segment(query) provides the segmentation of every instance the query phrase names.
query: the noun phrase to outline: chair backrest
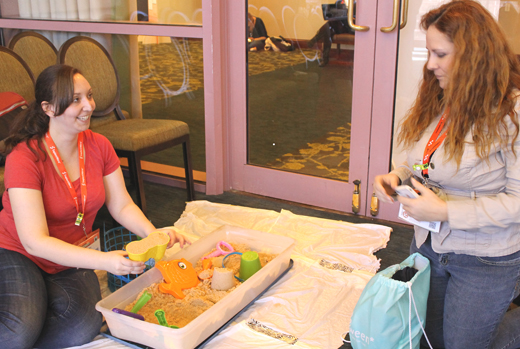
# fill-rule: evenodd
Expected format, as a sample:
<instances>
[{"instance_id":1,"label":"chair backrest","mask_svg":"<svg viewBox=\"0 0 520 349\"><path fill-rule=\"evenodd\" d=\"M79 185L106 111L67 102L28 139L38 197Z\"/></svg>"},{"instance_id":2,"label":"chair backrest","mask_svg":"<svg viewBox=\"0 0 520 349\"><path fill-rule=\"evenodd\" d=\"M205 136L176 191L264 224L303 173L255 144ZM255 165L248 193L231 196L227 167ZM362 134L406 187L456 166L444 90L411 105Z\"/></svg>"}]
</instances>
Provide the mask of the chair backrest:
<instances>
[{"instance_id":1,"label":"chair backrest","mask_svg":"<svg viewBox=\"0 0 520 349\"><path fill-rule=\"evenodd\" d=\"M36 79L43 70L48 67L57 63L57 50L50 40L38 33L31 31L25 31L27 32L22 32L14 36L9 43L9 48L16 52L20 56L21 56L31 69L35 79Z\"/></svg>"},{"instance_id":2,"label":"chair backrest","mask_svg":"<svg viewBox=\"0 0 520 349\"><path fill-rule=\"evenodd\" d=\"M91 121L91 125L95 126L114 121L118 119L114 111L119 109L119 105L120 87L118 74L112 59L104 47L98 42L91 38L83 36L76 36L66 41L61 47L58 53L58 59L61 64L67 64L80 70L92 87L96 108L93 114L94 118Z\"/></svg>"},{"instance_id":3,"label":"chair backrest","mask_svg":"<svg viewBox=\"0 0 520 349\"><path fill-rule=\"evenodd\" d=\"M20 56L10 49L5 47L0 46L0 92L14 92L20 95L30 104L35 99L34 90L34 86L35 82L34 77L28 65Z\"/></svg>"}]
</instances>

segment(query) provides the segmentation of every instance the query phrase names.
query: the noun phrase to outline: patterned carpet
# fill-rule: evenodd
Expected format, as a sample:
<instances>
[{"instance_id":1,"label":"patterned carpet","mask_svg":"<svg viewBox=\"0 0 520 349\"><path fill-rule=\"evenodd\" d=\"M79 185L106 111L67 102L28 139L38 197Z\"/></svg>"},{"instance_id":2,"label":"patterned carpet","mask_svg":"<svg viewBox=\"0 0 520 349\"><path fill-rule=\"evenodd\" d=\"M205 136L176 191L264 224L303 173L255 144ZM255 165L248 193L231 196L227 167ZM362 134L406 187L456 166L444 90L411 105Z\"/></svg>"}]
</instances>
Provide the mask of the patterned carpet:
<instances>
[{"instance_id":1,"label":"patterned carpet","mask_svg":"<svg viewBox=\"0 0 520 349\"><path fill-rule=\"evenodd\" d=\"M193 92L203 87L202 41L198 40L183 40L173 39L171 43L149 44L139 44L142 104L145 104L162 99L165 99L185 93Z\"/></svg>"},{"instance_id":2,"label":"patterned carpet","mask_svg":"<svg viewBox=\"0 0 520 349\"><path fill-rule=\"evenodd\" d=\"M250 136L250 162L262 166L345 181L348 177L350 141L350 123L352 66L330 64L324 68L318 68L318 51L314 49L297 49L291 52L252 52L248 54L249 76L249 119L250 129L261 130L259 134ZM160 104L170 106L169 112L182 115L192 130L201 129L203 125L194 125L195 121L203 124L203 115L194 116L193 109L182 111L186 99L199 98L198 103L203 104L200 96L203 88L202 41L191 39L173 39L171 43L149 44L139 44L141 84L143 109L152 108ZM263 107L267 100L280 104L282 100L289 101L285 109ZM199 134L191 148L204 147L203 135ZM164 153L163 159L156 158L150 160L162 163L168 163L169 154ZM275 141L275 135L282 129L282 134ZM202 148L197 155L204 157ZM274 150L271 144L279 144ZM195 113L203 113L202 108ZM336 97L342 95L347 98Z\"/></svg>"},{"instance_id":3,"label":"patterned carpet","mask_svg":"<svg viewBox=\"0 0 520 349\"><path fill-rule=\"evenodd\" d=\"M269 164L269 166L277 169L298 172L306 168L305 174L311 172L314 176L348 181L349 168L350 138L350 123L345 127L339 127L334 131L328 132L325 139L316 140L314 143L308 143L308 148L299 149L297 154L289 153L285 154L274 162Z\"/></svg>"},{"instance_id":4,"label":"patterned carpet","mask_svg":"<svg viewBox=\"0 0 520 349\"><path fill-rule=\"evenodd\" d=\"M195 91L203 87L202 41L190 39L172 39L171 43L151 44L139 44L142 103L146 104L158 99L163 99L183 93ZM265 73L315 60L318 54L316 50L307 48L289 52L270 52L265 54L261 52L253 52L248 56L250 76Z\"/></svg>"}]
</instances>

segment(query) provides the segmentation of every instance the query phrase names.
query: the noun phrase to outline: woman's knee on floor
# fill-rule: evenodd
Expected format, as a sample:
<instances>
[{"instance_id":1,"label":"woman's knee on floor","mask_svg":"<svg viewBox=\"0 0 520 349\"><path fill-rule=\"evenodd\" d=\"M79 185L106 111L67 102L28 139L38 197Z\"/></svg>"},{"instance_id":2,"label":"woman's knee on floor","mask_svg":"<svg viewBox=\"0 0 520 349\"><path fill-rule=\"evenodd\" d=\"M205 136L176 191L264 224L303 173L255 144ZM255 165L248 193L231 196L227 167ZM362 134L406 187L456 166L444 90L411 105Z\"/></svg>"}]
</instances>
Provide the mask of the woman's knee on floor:
<instances>
[{"instance_id":1,"label":"woman's knee on floor","mask_svg":"<svg viewBox=\"0 0 520 349\"><path fill-rule=\"evenodd\" d=\"M91 319L93 324L97 325L102 316L95 308L96 303L101 299L101 294L100 287L97 276L93 270L79 269L70 269L52 276L46 279L47 289L49 296L49 318L54 318L55 321L62 321L69 327L73 327L75 323L81 322L83 325Z\"/></svg>"},{"instance_id":2,"label":"woman's knee on floor","mask_svg":"<svg viewBox=\"0 0 520 349\"><path fill-rule=\"evenodd\" d=\"M98 334L102 325L102 315L95 308L96 303L101 299L100 286L96 275L93 270L77 269L70 269L54 275L49 275L46 279L47 289L49 296L49 306L45 326L36 344L40 348L46 348L67 347L81 345L90 341Z\"/></svg>"},{"instance_id":3,"label":"woman's knee on floor","mask_svg":"<svg viewBox=\"0 0 520 349\"><path fill-rule=\"evenodd\" d=\"M45 312L39 314L33 313L31 316L28 312L24 315L15 315L17 314L3 312L0 316L0 343L8 344L8 347L13 349L24 348L32 348L39 336L44 325L45 317Z\"/></svg>"},{"instance_id":4,"label":"woman's knee on floor","mask_svg":"<svg viewBox=\"0 0 520 349\"><path fill-rule=\"evenodd\" d=\"M8 348L31 348L38 337L44 325L47 307L47 294L44 281L39 269L35 264L26 257L16 252L0 249L0 347L8 343Z\"/></svg>"}]
</instances>

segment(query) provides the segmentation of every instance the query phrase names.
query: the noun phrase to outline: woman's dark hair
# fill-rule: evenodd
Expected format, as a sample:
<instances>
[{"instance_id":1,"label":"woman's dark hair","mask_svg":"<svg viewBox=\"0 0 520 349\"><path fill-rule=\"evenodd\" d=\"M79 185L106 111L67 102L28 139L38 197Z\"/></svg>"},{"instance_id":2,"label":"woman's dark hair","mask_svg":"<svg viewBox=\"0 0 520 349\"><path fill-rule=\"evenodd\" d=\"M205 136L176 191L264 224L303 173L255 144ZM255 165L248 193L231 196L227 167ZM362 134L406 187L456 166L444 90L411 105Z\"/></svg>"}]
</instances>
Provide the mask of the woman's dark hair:
<instances>
[{"instance_id":1,"label":"woman's dark hair","mask_svg":"<svg viewBox=\"0 0 520 349\"><path fill-rule=\"evenodd\" d=\"M43 150L42 139L49 127L49 117L42 108L42 102L47 102L54 106L54 115L58 116L62 114L73 101L74 89L74 75L81 74L79 70L67 65L58 64L49 67L42 71L36 80L35 91L35 99L26 111L16 119L11 129L9 137L5 141L5 154L10 153L15 146L24 140L31 150L37 155L36 149L32 148L28 142L35 138L38 142L38 148L45 154Z\"/></svg>"}]
</instances>

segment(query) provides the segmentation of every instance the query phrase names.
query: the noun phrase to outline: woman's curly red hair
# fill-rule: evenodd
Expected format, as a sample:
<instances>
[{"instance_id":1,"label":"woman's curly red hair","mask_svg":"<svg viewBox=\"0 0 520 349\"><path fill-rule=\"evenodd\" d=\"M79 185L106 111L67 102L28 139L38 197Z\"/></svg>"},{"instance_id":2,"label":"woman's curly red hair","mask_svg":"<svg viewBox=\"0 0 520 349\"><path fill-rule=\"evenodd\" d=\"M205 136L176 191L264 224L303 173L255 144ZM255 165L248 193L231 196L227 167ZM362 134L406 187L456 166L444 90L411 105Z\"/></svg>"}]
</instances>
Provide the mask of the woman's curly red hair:
<instances>
[{"instance_id":1,"label":"woman's curly red hair","mask_svg":"<svg viewBox=\"0 0 520 349\"><path fill-rule=\"evenodd\" d=\"M448 106L449 112L447 119L448 131L444 144L447 160L455 159L459 166L464 151L465 137L472 130L477 155L484 159L489 153L492 144L498 140L503 147L509 142L508 137L513 136L513 144L519 134L519 121L514 109L516 100L519 96L514 95L520 87L520 64L516 56L509 47L504 33L491 15L482 5L472 0L456 0L448 3L425 14L421 21L421 26L425 31L432 25L449 39L455 45L455 56L448 84L443 91L433 72L428 70L425 63L423 70L423 79L416 99L402 123L398 141L408 148L420 139L428 125ZM508 135L506 121L508 115L517 129L513 135Z\"/></svg>"}]
</instances>

